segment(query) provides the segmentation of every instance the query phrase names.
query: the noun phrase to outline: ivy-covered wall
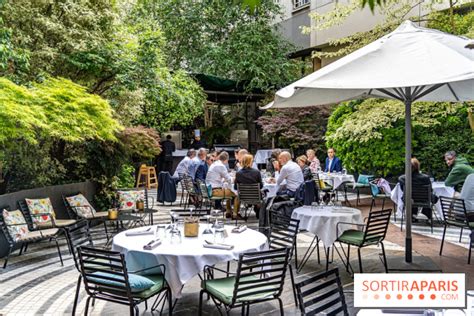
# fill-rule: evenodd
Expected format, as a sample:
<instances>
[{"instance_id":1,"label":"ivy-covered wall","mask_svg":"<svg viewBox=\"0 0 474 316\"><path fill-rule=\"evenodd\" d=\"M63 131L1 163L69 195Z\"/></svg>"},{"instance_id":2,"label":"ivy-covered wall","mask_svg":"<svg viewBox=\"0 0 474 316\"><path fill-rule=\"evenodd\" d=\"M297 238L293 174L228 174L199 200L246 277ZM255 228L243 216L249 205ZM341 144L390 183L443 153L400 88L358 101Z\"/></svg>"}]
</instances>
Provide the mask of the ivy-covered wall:
<instances>
[{"instance_id":1,"label":"ivy-covered wall","mask_svg":"<svg viewBox=\"0 0 474 316\"><path fill-rule=\"evenodd\" d=\"M352 172L362 173L366 172L385 176L402 174L404 170L404 105L400 102L393 100L385 100L369 99L364 101L359 100L341 104L334 111L329 119L326 137L328 147L334 147L346 168ZM467 110L473 104L418 102L413 104L412 109L413 143L413 156L420 160L422 171L430 174L440 180L448 174L448 169L443 159L444 153L449 150L454 150L467 158L470 162L474 162L474 135L471 130L468 121Z\"/></svg>"}]
</instances>

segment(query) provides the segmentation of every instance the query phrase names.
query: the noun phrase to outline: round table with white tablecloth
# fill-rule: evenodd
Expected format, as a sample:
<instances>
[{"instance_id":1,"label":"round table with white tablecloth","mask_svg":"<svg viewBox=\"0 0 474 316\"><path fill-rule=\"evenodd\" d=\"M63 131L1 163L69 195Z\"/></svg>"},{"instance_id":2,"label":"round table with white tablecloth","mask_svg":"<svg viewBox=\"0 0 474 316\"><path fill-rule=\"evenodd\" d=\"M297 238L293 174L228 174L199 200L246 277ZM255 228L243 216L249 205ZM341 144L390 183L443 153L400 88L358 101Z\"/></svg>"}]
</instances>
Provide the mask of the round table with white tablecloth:
<instances>
[{"instance_id":1,"label":"round table with white tablecloth","mask_svg":"<svg viewBox=\"0 0 474 316\"><path fill-rule=\"evenodd\" d=\"M327 181L329 184L333 186L333 189L336 189L344 183L355 183L355 179L353 175L338 173L333 173L319 173L319 179Z\"/></svg>"},{"instance_id":2,"label":"round table with white tablecloth","mask_svg":"<svg viewBox=\"0 0 474 316\"><path fill-rule=\"evenodd\" d=\"M401 217L404 209L403 197L403 193L400 186L400 183L398 183L391 193L391 200L397 204L397 216ZM453 197L454 193L454 188L448 187L442 182L433 182L432 185L433 193L437 196ZM435 204L435 209L437 216L441 219L443 219L443 216L440 201Z\"/></svg>"},{"instance_id":3,"label":"round table with white tablecloth","mask_svg":"<svg viewBox=\"0 0 474 316\"><path fill-rule=\"evenodd\" d=\"M238 259L241 253L264 250L268 248L267 239L265 235L252 229L248 229L240 233L231 233L233 226L225 226L228 236L223 243L234 246L233 250L228 250L208 248L203 247L205 240L213 241L213 234L201 234L206 227L206 224L200 224L199 237L183 237L181 243L172 245L166 237L159 246L151 250L144 250L142 247L155 238L153 235L133 236L127 236L125 232L121 232L113 238L112 250L122 252L125 256L128 270L132 271L154 266L158 264L163 264L166 268L165 273L165 277L171 289L174 298L180 298L183 285L202 271L205 266ZM141 227L133 230L142 230L145 228Z\"/></svg>"},{"instance_id":4,"label":"round table with white tablecloth","mask_svg":"<svg viewBox=\"0 0 474 316\"><path fill-rule=\"evenodd\" d=\"M344 231L355 228L351 225L344 224L339 226L339 231L336 233L336 225L340 222L347 222L355 224L363 224L363 219L360 210L354 208L335 206L324 206L320 207L316 206L305 206L294 209L291 218L300 220L299 228L306 230L311 233L318 236L320 240L322 240L326 248L331 246Z\"/></svg>"}]
</instances>

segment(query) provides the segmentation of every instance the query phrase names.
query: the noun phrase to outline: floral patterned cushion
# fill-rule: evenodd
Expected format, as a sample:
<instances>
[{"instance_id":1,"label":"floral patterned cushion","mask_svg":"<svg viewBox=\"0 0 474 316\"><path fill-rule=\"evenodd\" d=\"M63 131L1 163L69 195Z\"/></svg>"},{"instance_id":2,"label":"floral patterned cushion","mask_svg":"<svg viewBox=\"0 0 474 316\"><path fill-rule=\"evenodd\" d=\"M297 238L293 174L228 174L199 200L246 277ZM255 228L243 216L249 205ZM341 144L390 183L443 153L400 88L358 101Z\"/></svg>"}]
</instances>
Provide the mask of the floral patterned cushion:
<instances>
[{"instance_id":1,"label":"floral patterned cushion","mask_svg":"<svg viewBox=\"0 0 474 316\"><path fill-rule=\"evenodd\" d=\"M25 199L34 224L35 226L45 224L49 224L55 216L53 207L49 198L45 198L43 199Z\"/></svg>"},{"instance_id":2,"label":"floral patterned cushion","mask_svg":"<svg viewBox=\"0 0 474 316\"><path fill-rule=\"evenodd\" d=\"M81 194L77 194L77 195L66 197L66 199L69 204L79 217L84 218L88 218L93 217L96 213L95 209L94 209L85 197Z\"/></svg>"},{"instance_id":3,"label":"floral patterned cushion","mask_svg":"<svg viewBox=\"0 0 474 316\"><path fill-rule=\"evenodd\" d=\"M27 235L29 231L27 224L23 215L19 210L12 211L8 211L4 209L3 212L3 218L8 230L8 232L15 242Z\"/></svg>"},{"instance_id":4,"label":"floral patterned cushion","mask_svg":"<svg viewBox=\"0 0 474 316\"><path fill-rule=\"evenodd\" d=\"M145 192L142 190L131 190L129 191L118 191L117 194L118 194L119 210L132 210L136 208L136 202L139 200L144 201L145 197Z\"/></svg>"}]
</instances>

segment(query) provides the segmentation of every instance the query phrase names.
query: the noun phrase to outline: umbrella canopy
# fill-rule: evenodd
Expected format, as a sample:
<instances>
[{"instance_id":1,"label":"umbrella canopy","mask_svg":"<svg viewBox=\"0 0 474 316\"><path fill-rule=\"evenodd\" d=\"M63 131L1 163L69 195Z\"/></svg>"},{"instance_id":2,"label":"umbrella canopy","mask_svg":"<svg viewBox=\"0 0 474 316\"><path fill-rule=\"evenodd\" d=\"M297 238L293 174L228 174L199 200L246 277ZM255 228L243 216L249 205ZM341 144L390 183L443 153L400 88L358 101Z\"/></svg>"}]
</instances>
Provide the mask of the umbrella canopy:
<instances>
[{"instance_id":1,"label":"umbrella canopy","mask_svg":"<svg viewBox=\"0 0 474 316\"><path fill-rule=\"evenodd\" d=\"M299 107L336 103L358 98L373 97L404 99L399 93L406 87L419 87L417 91L411 89L412 101L463 101L474 100L474 51L465 48L471 40L466 38L449 34L436 30L420 27L410 21L404 21L395 31L301 79L277 91L274 101L263 108L276 108ZM427 93L431 89L435 89Z\"/></svg>"},{"instance_id":2,"label":"umbrella canopy","mask_svg":"<svg viewBox=\"0 0 474 316\"><path fill-rule=\"evenodd\" d=\"M405 262L412 262L411 217L412 193L411 172L411 104L415 101L443 101L450 102L474 100L474 53L469 48L470 39L431 29L420 27L410 21L405 21L395 31L278 91L273 102L262 108L283 108L330 104L354 99L371 97L396 99L405 103L405 207L407 215L406 227Z\"/></svg>"}]
</instances>

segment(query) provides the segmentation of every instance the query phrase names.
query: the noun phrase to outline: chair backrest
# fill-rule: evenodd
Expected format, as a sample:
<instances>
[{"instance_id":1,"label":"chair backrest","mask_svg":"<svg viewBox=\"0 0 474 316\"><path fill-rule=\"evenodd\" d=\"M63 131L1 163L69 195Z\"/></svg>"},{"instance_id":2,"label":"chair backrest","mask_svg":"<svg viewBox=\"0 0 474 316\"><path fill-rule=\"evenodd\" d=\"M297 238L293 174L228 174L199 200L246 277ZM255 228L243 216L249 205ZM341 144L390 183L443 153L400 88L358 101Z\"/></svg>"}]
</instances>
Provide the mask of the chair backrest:
<instances>
[{"instance_id":1,"label":"chair backrest","mask_svg":"<svg viewBox=\"0 0 474 316\"><path fill-rule=\"evenodd\" d=\"M203 218L205 215L209 215L210 211L209 209L193 209L192 216L195 217L199 217L201 221L205 219ZM173 209L169 212L174 212L180 216L181 217L189 217L191 214L189 209Z\"/></svg>"},{"instance_id":2,"label":"chair backrest","mask_svg":"<svg viewBox=\"0 0 474 316\"><path fill-rule=\"evenodd\" d=\"M29 210L28 206L25 199L24 199L17 201L19 208L19 209L22 213L26 221L29 230L32 231L37 229L34 224L33 222L32 215Z\"/></svg>"},{"instance_id":3,"label":"chair backrest","mask_svg":"<svg viewBox=\"0 0 474 316\"><path fill-rule=\"evenodd\" d=\"M69 217L69 218L74 219L78 219L80 218L77 214L73 207L68 201L67 198L75 196L79 194L83 194L80 192L73 193L75 194L62 195L62 199Z\"/></svg>"},{"instance_id":4,"label":"chair backrest","mask_svg":"<svg viewBox=\"0 0 474 316\"><path fill-rule=\"evenodd\" d=\"M291 259L296 242L297 236L299 229L299 225L300 221L295 219L290 218L282 215L274 211L270 211L270 225L269 248L272 249L283 248L285 247L290 249L289 258Z\"/></svg>"},{"instance_id":5,"label":"chair backrest","mask_svg":"<svg viewBox=\"0 0 474 316\"><path fill-rule=\"evenodd\" d=\"M205 182L199 179L197 179L197 181L198 187L202 197L206 199L210 199L211 197L209 193L208 188Z\"/></svg>"},{"instance_id":6,"label":"chair backrest","mask_svg":"<svg viewBox=\"0 0 474 316\"><path fill-rule=\"evenodd\" d=\"M15 240L13 238L10 234L8 230L7 226L3 217L3 211L4 209L8 211L10 211L10 207L8 206L0 206L0 229L3 233L9 245L13 246L15 244Z\"/></svg>"},{"instance_id":7,"label":"chair backrest","mask_svg":"<svg viewBox=\"0 0 474 316\"><path fill-rule=\"evenodd\" d=\"M431 184L428 184L424 185L417 185L412 187L412 207L425 207L430 208L431 206L431 201L432 189Z\"/></svg>"},{"instance_id":8,"label":"chair backrest","mask_svg":"<svg viewBox=\"0 0 474 316\"><path fill-rule=\"evenodd\" d=\"M287 267L289 259L289 248L278 249L240 254L236 274L236 278L231 305L242 302L247 302L277 298L282 294Z\"/></svg>"},{"instance_id":9,"label":"chair backrest","mask_svg":"<svg viewBox=\"0 0 474 316\"><path fill-rule=\"evenodd\" d=\"M86 292L90 295L99 296L103 295L110 300L112 296L114 302L131 302L133 301L124 255L118 252L109 251L90 247L82 246L78 248L78 254L80 265L80 269L85 287Z\"/></svg>"},{"instance_id":10,"label":"chair backrest","mask_svg":"<svg viewBox=\"0 0 474 316\"><path fill-rule=\"evenodd\" d=\"M69 226L65 228L66 237L69 249L72 255L76 268L80 273L80 266L78 252L78 247L82 246L86 246L93 247L93 241L90 232L89 225L89 221L82 220L73 225Z\"/></svg>"},{"instance_id":11,"label":"chair backrest","mask_svg":"<svg viewBox=\"0 0 474 316\"><path fill-rule=\"evenodd\" d=\"M333 315L342 314L348 316L348 312L342 285L337 268L324 272L303 281L295 284L300 310L303 315Z\"/></svg>"},{"instance_id":12,"label":"chair backrest","mask_svg":"<svg viewBox=\"0 0 474 316\"><path fill-rule=\"evenodd\" d=\"M469 225L467 221L467 213L464 201L463 199L452 198L441 196L440 199L444 220L446 222L450 224L455 226L464 227Z\"/></svg>"},{"instance_id":13,"label":"chair backrest","mask_svg":"<svg viewBox=\"0 0 474 316\"><path fill-rule=\"evenodd\" d=\"M374 176L372 175L359 174L357 179L357 183L362 184L366 184L368 185L370 181L372 181L374 178Z\"/></svg>"},{"instance_id":14,"label":"chair backrest","mask_svg":"<svg viewBox=\"0 0 474 316\"><path fill-rule=\"evenodd\" d=\"M370 212L367 222L364 234L363 245L370 244L375 244L380 242L384 240L388 227L390 220L392 209L385 209L387 210L374 211Z\"/></svg>"},{"instance_id":15,"label":"chair backrest","mask_svg":"<svg viewBox=\"0 0 474 316\"><path fill-rule=\"evenodd\" d=\"M262 196L261 192L260 183L247 184L239 183L237 185L239 201L242 203L249 204L257 204L262 203Z\"/></svg>"},{"instance_id":16,"label":"chair backrest","mask_svg":"<svg viewBox=\"0 0 474 316\"><path fill-rule=\"evenodd\" d=\"M188 175L184 175L181 181L181 185L182 185L185 192L192 195L197 195L198 193L194 185L192 178Z\"/></svg>"}]
</instances>

